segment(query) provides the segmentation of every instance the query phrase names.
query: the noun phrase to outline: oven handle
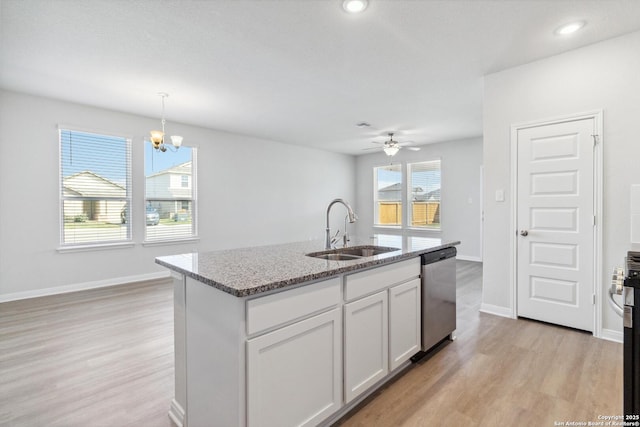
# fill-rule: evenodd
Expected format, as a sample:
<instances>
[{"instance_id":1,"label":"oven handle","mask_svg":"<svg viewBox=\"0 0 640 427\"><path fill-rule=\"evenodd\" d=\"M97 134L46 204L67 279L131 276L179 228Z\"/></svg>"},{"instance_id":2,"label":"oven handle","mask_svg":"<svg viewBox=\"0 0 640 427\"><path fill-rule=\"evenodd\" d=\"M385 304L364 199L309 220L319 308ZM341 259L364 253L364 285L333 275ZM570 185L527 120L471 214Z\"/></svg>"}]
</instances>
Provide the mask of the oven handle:
<instances>
[{"instance_id":1,"label":"oven handle","mask_svg":"<svg viewBox=\"0 0 640 427\"><path fill-rule=\"evenodd\" d=\"M613 272L611 285L608 291L609 295L609 304L616 314L618 314L620 317L624 317L624 310L622 306L618 304L614 298L614 294L622 295L624 288L624 281L626 275L622 267L615 267Z\"/></svg>"},{"instance_id":2,"label":"oven handle","mask_svg":"<svg viewBox=\"0 0 640 427\"><path fill-rule=\"evenodd\" d=\"M609 304L616 314L617 314L621 317L623 317L623 310L622 306L620 306L614 298L614 293L611 288L608 290L609 298Z\"/></svg>"}]
</instances>

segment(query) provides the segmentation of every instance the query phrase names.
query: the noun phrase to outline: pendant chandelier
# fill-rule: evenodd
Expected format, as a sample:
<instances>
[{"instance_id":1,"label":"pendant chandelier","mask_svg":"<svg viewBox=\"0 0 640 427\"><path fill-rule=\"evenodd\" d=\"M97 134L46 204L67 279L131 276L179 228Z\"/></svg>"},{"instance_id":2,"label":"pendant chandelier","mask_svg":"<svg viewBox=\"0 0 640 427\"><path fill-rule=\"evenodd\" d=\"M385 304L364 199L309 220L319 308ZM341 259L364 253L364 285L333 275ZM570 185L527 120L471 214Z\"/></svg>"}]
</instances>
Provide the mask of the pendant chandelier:
<instances>
[{"instance_id":1,"label":"pendant chandelier","mask_svg":"<svg viewBox=\"0 0 640 427\"><path fill-rule=\"evenodd\" d=\"M165 100L169 95L163 92L159 92L158 94L162 99L162 114L161 118L162 130L154 130L150 131L152 147L157 150L162 152L166 152L168 148L171 148L171 151L176 151L180 148L183 138L182 136L174 135L170 136L171 146L165 143L164 139L165 135Z\"/></svg>"}]
</instances>

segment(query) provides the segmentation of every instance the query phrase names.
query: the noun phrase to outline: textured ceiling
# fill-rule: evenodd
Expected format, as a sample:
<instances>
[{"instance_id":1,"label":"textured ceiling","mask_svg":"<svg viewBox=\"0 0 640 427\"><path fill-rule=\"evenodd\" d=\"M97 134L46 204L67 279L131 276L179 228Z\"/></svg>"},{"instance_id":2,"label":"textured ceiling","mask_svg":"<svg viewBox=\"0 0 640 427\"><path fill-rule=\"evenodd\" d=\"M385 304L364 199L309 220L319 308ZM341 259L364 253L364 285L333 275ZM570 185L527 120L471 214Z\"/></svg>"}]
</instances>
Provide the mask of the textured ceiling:
<instances>
[{"instance_id":1,"label":"textured ceiling","mask_svg":"<svg viewBox=\"0 0 640 427\"><path fill-rule=\"evenodd\" d=\"M0 0L0 87L153 117L160 116L159 91L169 92L166 113L168 126L174 121L346 153L361 154L387 131L400 131L397 139L421 144L477 136L482 134L482 76L640 29L640 0L571 1L567 0L469 1L370 0L369 8L359 16L343 13L340 0L214 0L210 1L104 0ZM587 27L570 37L557 37L552 32L561 24L577 19L587 20ZM367 129L354 126L363 120L373 125Z\"/></svg>"}]
</instances>

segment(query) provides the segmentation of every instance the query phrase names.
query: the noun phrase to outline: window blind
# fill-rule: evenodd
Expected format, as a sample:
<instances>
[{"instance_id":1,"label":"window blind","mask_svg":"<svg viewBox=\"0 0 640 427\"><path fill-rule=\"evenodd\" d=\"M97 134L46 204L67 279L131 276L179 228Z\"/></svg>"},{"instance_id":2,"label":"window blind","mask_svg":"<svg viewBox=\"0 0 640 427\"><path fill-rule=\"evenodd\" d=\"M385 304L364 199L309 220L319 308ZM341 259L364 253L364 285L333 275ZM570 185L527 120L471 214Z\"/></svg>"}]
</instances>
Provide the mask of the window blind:
<instances>
[{"instance_id":1,"label":"window blind","mask_svg":"<svg viewBox=\"0 0 640 427\"><path fill-rule=\"evenodd\" d=\"M126 138L64 129L59 130L60 157L60 183L61 217L60 238L62 246L91 245L131 241L131 231L128 208L131 204L131 140Z\"/></svg>"},{"instance_id":2,"label":"window blind","mask_svg":"<svg viewBox=\"0 0 640 427\"><path fill-rule=\"evenodd\" d=\"M196 236L196 163L195 148L183 145L176 151L159 152L153 148L150 142L145 142L145 201L146 241L151 242L178 240L191 238Z\"/></svg>"},{"instance_id":3,"label":"window blind","mask_svg":"<svg viewBox=\"0 0 640 427\"><path fill-rule=\"evenodd\" d=\"M407 167L409 179L409 202L411 206L409 210L411 227L416 227L432 229L440 229L441 187L441 164L440 160L416 163L410 163Z\"/></svg>"}]
</instances>

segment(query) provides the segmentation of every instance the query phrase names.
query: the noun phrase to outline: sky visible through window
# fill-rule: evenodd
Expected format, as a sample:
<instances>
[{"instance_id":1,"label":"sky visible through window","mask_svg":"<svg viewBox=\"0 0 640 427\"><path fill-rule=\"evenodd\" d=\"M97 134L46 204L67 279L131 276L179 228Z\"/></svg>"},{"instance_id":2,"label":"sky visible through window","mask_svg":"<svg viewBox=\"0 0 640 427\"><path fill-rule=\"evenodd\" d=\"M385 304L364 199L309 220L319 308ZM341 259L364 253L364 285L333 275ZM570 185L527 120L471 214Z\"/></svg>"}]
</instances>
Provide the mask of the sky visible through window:
<instances>
[{"instance_id":1,"label":"sky visible through window","mask_svg":"<svg viewBox=\"0 0 640 427\"><path fill-rule=\"evenodd\" d=\"M414 172L412 177L415 183L419 182L426 193L440 188L440 180L441 174L440 170L433 170L431 171L426 171ZM378 189L381 189L402 182L402 176L400 171L394 170L390 170L379 168L378 171Z\"/></svg>"},{"instance_id":2,"label":"sky visible through window","mask_svg":"<svg viewBox=\"0 0 640 427\"><path fill-rule=\"evenodd\" d=\"M411 179L414 187L418 186L422 191L419 193L428 193L440 188L440 179L441 173L440 168L436 170L420 170L412 172ZM402 182L402 172L398 170L390 170L381 166L378 170L378 189L382 189Z\"/></svg>"},{"instance_id":3,"label":"sky visible through window","mask_svg":"<svg viewBox=\"0 0 640 427\"><path fill-rule=\"evenodd\" d=\"M390 186L394 184L401 183L402 179L401 170L390 170L380 167L377 172L378 189L382 189Z\"/></svg>"},{"instance_id":4,"label":"sky visible through window","mask_svg":"<svg viewBox=\"0 0 640 427\"><path fill-rule=\"evenodd\" d=\"M120 185L126 185L126 170L124 166L127 156L127 138L67 130L61 130L61 164L63 177L67 177L83 171L89 171ZM150 142L144 141L145 167L145 177L158 172L186 162L192 160L192 148L183 146L175 152L169 151L163 153L153 149ZM96 161L97 157L101 161Z\"/></svg>"},{"instance_id":5,"label":"sky visible through window","mask_svg":"<svg viewBox=\"0 0 640 427\"><path fill-rule=\"evenodd\" d=\"M441 175L440 164L439 160L434 162L425 162L412 164L408 165L411 172L411 192L414 197L424 195L440 189L441 185ZM439 199L440 195L438 194L432 194L431 198Z\"/></svg>"},{"instance_id":6,"label":"sky visible through window","mask_svg":"<svg viewBox=\"0 0 640 427\"><path fill-rule=\"evenodd\" d=\"M172 167L192 160L192 148L183 146L175 152L174 152L169 149L165 152L161 152L153 148L150 142L145 141L144 145L145 159L144 163L145 167L145 176L149 176Z\"/></svg>"},{"instance_id":7,"label":"sky visible through window","mask_svg":"<svg viewBox=\"0 0 640 427\"><path fill-rule=\"evenodd\" d=\"M61 130L61 160L62 174L65 178L80 172L89 171L122 186L126 186L126 175L127 171L126 164L128 146L126 138L109 136L66 130Z\"/></svg>"}]
</instances>

